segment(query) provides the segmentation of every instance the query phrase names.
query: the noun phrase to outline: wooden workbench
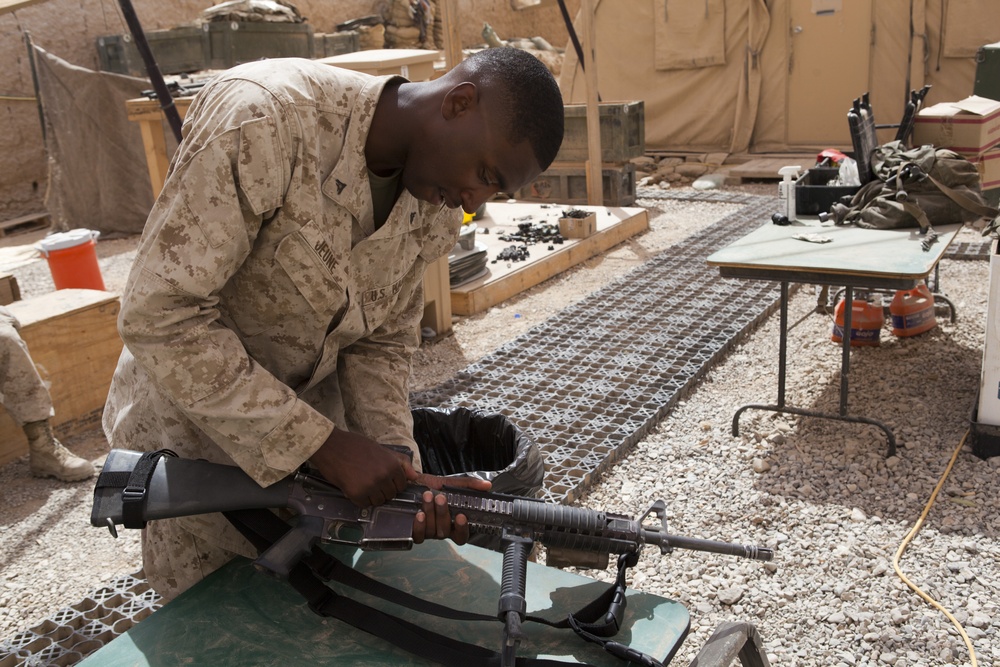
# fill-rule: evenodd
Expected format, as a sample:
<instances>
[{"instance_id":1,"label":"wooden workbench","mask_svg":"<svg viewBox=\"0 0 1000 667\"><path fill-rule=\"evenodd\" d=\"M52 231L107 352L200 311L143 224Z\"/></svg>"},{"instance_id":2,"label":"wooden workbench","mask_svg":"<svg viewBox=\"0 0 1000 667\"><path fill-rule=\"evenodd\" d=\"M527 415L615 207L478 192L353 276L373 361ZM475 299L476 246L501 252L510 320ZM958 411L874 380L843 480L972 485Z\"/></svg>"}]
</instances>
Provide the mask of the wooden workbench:
<instances>
[{"instance_id":1,"label":"wooden workbench","mask_svg":"<svg viewBox=\"0 0 1000 667\"><path fill-rule=\"evenodd\" d=\"M584 261L608 249L649 228L648 214L641 208L577 206L572 207L597 212L597 232L588 238L567 240L562 245L554 245L552 250L541 244L529 246L530 258L523 262L493 261L501 251L516 243L500 239L503 234L517 231L517 224L524 221L547 222L557 225L562 213L570 207L551 204L523 203L491 203L487 204L486 214L474 223L478 225L475 242L485 244L488 252L487 275L451 289L451 307L453 314L470 315L479 313Z\"/></svg>"}]
</instances>

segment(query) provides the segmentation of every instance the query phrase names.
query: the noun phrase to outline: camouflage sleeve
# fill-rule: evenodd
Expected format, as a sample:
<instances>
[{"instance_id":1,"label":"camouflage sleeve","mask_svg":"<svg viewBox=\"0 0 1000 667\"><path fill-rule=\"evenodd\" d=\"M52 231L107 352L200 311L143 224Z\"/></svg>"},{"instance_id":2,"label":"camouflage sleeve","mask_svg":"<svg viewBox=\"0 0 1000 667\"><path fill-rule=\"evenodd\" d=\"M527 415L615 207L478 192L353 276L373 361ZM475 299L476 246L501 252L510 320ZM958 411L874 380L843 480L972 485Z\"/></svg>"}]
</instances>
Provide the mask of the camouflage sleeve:
<instances>
[{"instance_id":1,"label":"camouflage sleeve","mask_svg":"<svg viewBox=\"0 0 1000 667\"><path fill-rule=\"evenodd\" d=\"M412 355L420 343L420 323L424 310L423 275L428 265L454 247L462 218L457 212L445 209L430 216L425 226L423 248L414 266L406 276L399 297L385 322L368 337L356 342L341 352L338 374L348 429L366 434L382 443L404 445L413 449L415 469L420 470L420 457L412 434L413 424L409 406L409 382Z\"/></svg>"},{"instance_id":2,"label":"camouflage sleeve","mask_svg":"<svg viewBox=\"0 0 1000 667\"><path fill-rule=\"evenodd\" d=\"M253 84L235 80L208 88L188 113L185 140L174 159L167 182L150 215L122 301L119 329L126 346L164 394L252 477L265 486L287 475L317 450L332 430L332 424L249 356L236 333L219 322L218 294L246 259L266 214L281 205L291 174L289 147L294 145L297 126L270 95Z\"/></svg>"}]
</instances>

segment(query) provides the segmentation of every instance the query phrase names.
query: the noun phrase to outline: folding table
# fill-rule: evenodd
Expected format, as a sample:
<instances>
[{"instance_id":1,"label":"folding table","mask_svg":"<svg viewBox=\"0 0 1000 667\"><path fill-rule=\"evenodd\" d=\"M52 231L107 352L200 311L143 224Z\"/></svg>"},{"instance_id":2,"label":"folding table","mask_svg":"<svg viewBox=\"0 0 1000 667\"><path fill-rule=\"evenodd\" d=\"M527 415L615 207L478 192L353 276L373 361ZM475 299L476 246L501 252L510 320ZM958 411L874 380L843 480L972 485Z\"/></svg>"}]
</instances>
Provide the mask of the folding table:
<instances>
[{"instance_id":1,"label":"folding table","mask_svg":"<svg viewBox=\"0 0 1000 667\"><path fill-rule=\"evenodd\" d=\"M873 418L848 415L847 409L851 319L854 288L901 290L913 289L930 274L962 226L959 224L935 227L939 237L925 251L922 246L923 237L918 228L886 230L863 229L852 225L839 226L814 220L800 220L785 226L768 223L707 258L708 264L718 267L722 277L778 281L781 287L778 392L776 405L748 404L739 408L733 418L732 433L738 435L740 416L747 408L875 425L883 430L888 440L888 457L896 453L896 441L888 425ZM785 397L789 282L844 287L845 300L840 381L840 406L836 415L786 405ZM817 243L793 237L815 235L828 238L829 242Z\"/></svg>"}]
</instances>

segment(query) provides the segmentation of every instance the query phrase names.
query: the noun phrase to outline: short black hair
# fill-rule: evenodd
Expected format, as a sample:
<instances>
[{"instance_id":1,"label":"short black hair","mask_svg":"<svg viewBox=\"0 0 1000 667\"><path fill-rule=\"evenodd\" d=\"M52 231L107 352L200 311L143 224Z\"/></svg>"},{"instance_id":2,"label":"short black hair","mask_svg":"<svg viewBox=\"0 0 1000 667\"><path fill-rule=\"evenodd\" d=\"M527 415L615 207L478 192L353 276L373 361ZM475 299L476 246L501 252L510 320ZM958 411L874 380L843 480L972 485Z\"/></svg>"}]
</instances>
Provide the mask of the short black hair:
<instances>
[{"instance_id":1,"label":"short black hair","mask_svg":"<svg viewBox=\"0 0 1000 667\"><path fill-rule=\"evenodd\" d=\"M496 86L503 91L504 107L501 112L507 119L506 131L508 140L515 145L526 139L530 142L536 159L542 169L547 169L557 155L563 139L564 129L564 113L562 97L558 84L548 68L537 58L526 51L511 47L494 47L477 52L461 63L461 68L483 83Z\"/></svg>"}]
</instances>

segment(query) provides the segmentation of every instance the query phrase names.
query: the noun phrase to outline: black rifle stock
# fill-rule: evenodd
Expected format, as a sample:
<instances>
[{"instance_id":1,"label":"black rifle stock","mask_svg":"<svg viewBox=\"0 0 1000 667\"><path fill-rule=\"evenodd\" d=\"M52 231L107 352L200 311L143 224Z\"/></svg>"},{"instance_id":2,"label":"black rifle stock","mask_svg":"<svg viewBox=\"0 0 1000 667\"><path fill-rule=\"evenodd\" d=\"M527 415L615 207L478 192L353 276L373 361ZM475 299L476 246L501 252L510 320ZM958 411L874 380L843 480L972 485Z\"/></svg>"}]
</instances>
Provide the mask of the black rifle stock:
<instances>
[{"instance_id":1,"label":"black rifle stock","mask_svg":"<svg viewBox=\"0 0 1000 667\"><path fill-rule=\"evenodd\" d=\"M283 577L317 541L351 544L367 550L406 550L412 548L412 517L421 510L424 487L412 485L384 505L361 508L348 501L339 489L320 479L300 472L263 489L238 467L164 456L157 461L145 493L142 522L199 514L255 508L287 508L297 515L289 532L255 562L258 568ZM450 509L467 516L471 533L521 538L574 552L604 555L637 552L645 545L656 545L664 555L676 547L769 561L774 554L767 548L678 536L666 532L664 501L658 501L640 518L549 503L540 500L445 487ZM115 535L115 525L123 523L123 485L96 489L91 519L92 526L109 527ZM131 473L142 454L116 448L109 453L102 473Z\"/></svg>"}]
</instances>

